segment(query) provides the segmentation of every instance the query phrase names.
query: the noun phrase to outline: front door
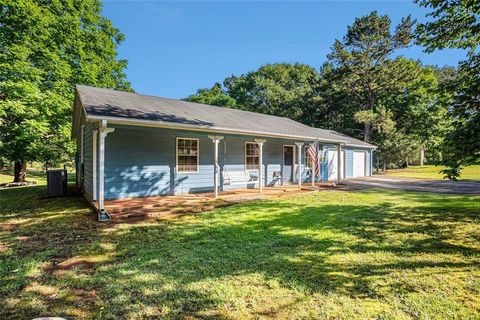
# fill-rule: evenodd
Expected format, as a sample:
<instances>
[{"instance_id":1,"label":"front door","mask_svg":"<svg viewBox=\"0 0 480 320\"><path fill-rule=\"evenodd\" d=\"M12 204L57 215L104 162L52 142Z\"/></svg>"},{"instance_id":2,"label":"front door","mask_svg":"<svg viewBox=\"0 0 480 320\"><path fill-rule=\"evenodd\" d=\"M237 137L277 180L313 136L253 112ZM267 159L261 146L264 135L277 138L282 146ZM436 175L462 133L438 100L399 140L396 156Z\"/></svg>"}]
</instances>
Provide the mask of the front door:
<instances>
[{"instance_id":1,"label":"front door","mask_svg":"<svg viewBox=\"0 0 480 320\"><path fill-rule=\"evenodd\" d=\"M292 182L293 180L294 166L294 146L284 146L283 149L283 170L282 174L285 182Z\"/></svg>"}]
</instances>

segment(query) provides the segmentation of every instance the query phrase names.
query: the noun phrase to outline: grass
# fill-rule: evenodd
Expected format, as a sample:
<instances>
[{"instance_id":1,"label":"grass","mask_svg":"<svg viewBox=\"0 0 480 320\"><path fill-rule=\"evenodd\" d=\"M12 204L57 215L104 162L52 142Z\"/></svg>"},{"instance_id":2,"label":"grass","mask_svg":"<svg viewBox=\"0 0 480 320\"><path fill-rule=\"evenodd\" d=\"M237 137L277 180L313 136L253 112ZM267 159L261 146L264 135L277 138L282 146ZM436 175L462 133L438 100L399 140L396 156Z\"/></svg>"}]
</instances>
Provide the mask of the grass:
<instances>
[{"instance_id":1,"label":"grass","mask_svg":"<svg viewBox=\"0 0 480 320\"><path fill-rule=\"evenodd\" d=\"M33 181L37 183L37 185L45 185L46 183L46 177L45 172L40 171L36 170L27 170L27 181ZM2 170L4 171L0 171L0 184L2 183L6 183L14 181L13 180L13 172L9 170Z\"/></svg>"},{"instance_id":2,"label":"grass","mask_svg":"<svg viewBox=\"0 0 480 320\"><path fill-rule=\"evenodd\" d=\"M45 171L44 171L37 169L27 169L27 173L26 178L27 181L32 181L36 182L37 185L46 185L47 181L46 175ZM13 171L11 170L1 170L0 173L0 184L5 183L12 182L13 180ZM68 179L71 183L75 181L75 172L68 171Z\"/></svg>"},{"instance_id":3,"label":"grass","mask_svg":"<svg viewBox=\"0 0 480 320\"><path fill-rule=\"evenodd\" d=\"M98 224L85 201L78 197L44 199L45 186L0 190L0 319L24 319L43 316L113 319L171 318L196 319L302 318L329 319L480 319L480 197L374 190L359 192L326 191L295 197L246 203L201 214L164 217L160 220L114 224Z\"/></svg>"},{"instance_id":4,"label":"grass","mask_svg":"<svg viewBox=\"0 0 480 320\"><path fill-rule=\"evenodd\" d=\"M392 170L388 170L384 175L391 176L403 177L408 178L431 179L443 179L444 175L440 171L445 167L429 165L423 166L411 166L405 169ZM473 165L463 169L461 175L460 180L480 180L480 165Z\"/></svg>"}]
</instances>

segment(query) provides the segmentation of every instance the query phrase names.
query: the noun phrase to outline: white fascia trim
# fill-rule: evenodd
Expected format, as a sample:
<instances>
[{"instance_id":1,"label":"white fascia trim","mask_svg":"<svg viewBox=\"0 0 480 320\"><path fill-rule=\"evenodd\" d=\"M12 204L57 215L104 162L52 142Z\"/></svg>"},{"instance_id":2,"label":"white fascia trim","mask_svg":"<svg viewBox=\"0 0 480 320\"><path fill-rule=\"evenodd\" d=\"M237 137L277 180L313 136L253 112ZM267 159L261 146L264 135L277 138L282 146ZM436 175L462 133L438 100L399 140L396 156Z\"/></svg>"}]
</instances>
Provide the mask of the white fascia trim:
<instances>
[{"instance_id":1,"label":"white fascia trim","mask_svg":"<svg viewBox=\"0 0 480 320\"><path fill-rule=\"evenodd\" d=\"M378 148L375 146L369 146L361 145L349 144L344 145L347 147L354 147L366 149L376 150Z\"/></svg>"},{"instance_id":2,"label":"white fascia trim","mask_svg":"<svg viewBox=\"0 0 480 320\"><path fill-rule=\"evenodd\" d=\"M236 130L219 127L205 127L196 125L184 124L167 124L152 120L147 120L124 118L89 115L86 120L92 122L106 120L112 124L129 125L133 125L151 127L197 131L218 132L226 134L235 134L267 137L289 139L299 139L307 141L313 141L317 140L321 142L334 143L345 143L347 142L342 140L320 139L318 137L296 136L292 136L256 131L248 131Z\"/></svg>"}]
</instances>

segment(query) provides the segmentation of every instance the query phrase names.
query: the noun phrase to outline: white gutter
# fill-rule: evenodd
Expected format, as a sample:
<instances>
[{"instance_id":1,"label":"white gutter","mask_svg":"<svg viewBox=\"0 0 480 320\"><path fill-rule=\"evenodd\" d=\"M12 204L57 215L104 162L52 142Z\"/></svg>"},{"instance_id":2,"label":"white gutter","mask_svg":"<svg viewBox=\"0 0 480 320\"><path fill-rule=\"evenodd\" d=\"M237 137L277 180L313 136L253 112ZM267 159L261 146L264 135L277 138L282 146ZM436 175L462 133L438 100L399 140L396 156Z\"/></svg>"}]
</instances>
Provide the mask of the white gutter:
<instances>
[{"instance_id":1,"label":"white gutter","mask_svg":"<svg viewBox=\"0 0 480 320\"><path fill-rule=\"evenodd\" d=\"M293 140L297 139L313 141L318 140L318 141L336 143L347 143L343 140L323 139L316 137L286 135L257 131L247 131L231 129L220 127L212 127L189 124L178 124L166 123L153 120L148 120L125 118L105 116L88 115L86 119L91 122L106 120L111 124L130 125L134 125L148 127L153 127L171 129L179 129L184 130L213 132L227 134L235 134L267 137L289 139Z\"/></svg>"},{"instance_id":2,"label":"white gutter","mask_svg":"<svg viewBox=\"0 0 480 320\"><path fill-rule=\"evenodd\" d=\"M375 146L370 146L360 145L350 144L346 144L346 146L351 147L356 147L360 148L376 150L378 148Z\"/></svg>"}]
</instances>

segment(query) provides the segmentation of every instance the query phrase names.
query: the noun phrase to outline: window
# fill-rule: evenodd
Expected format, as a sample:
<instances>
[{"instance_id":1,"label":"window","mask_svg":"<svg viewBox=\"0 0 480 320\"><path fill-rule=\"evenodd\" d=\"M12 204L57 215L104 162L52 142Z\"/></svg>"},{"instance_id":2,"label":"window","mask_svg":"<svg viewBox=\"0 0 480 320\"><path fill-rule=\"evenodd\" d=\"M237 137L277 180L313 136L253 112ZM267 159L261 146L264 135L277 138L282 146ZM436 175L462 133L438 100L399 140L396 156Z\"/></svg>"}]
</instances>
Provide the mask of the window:
<instances>
[{"instance_id":1,"label":"window","mask_svg":"<svg viewBox=\"0 0 480 320\"><path fill-rule=\"evenodd\" d=\"M305 146L305 152L304 150L305 158L305 167L308 168L312 168L313 166L313 161L308 151L308 146Z\"/></svg>"},{"instance_id":2,"label":"window","mask_svg":"<svg viewBox=\"0 0 480 320\"><path fill-rule=\"evenodd\" d=\"M183 138L177 138L177 172L179 173L198 172L199 154L199 139Z\"/></svg>"},{"instance_id":3,"label":"window","mask_svg":"<svg viewBox=\"0 0 480 320\"><path fill-rule=\"evenodd\" d=\"M257 143L253 142L246 142L245 147L245 158L246 170L258 170L259 168L259 147Z\"/></svg>"}]
</instances>

